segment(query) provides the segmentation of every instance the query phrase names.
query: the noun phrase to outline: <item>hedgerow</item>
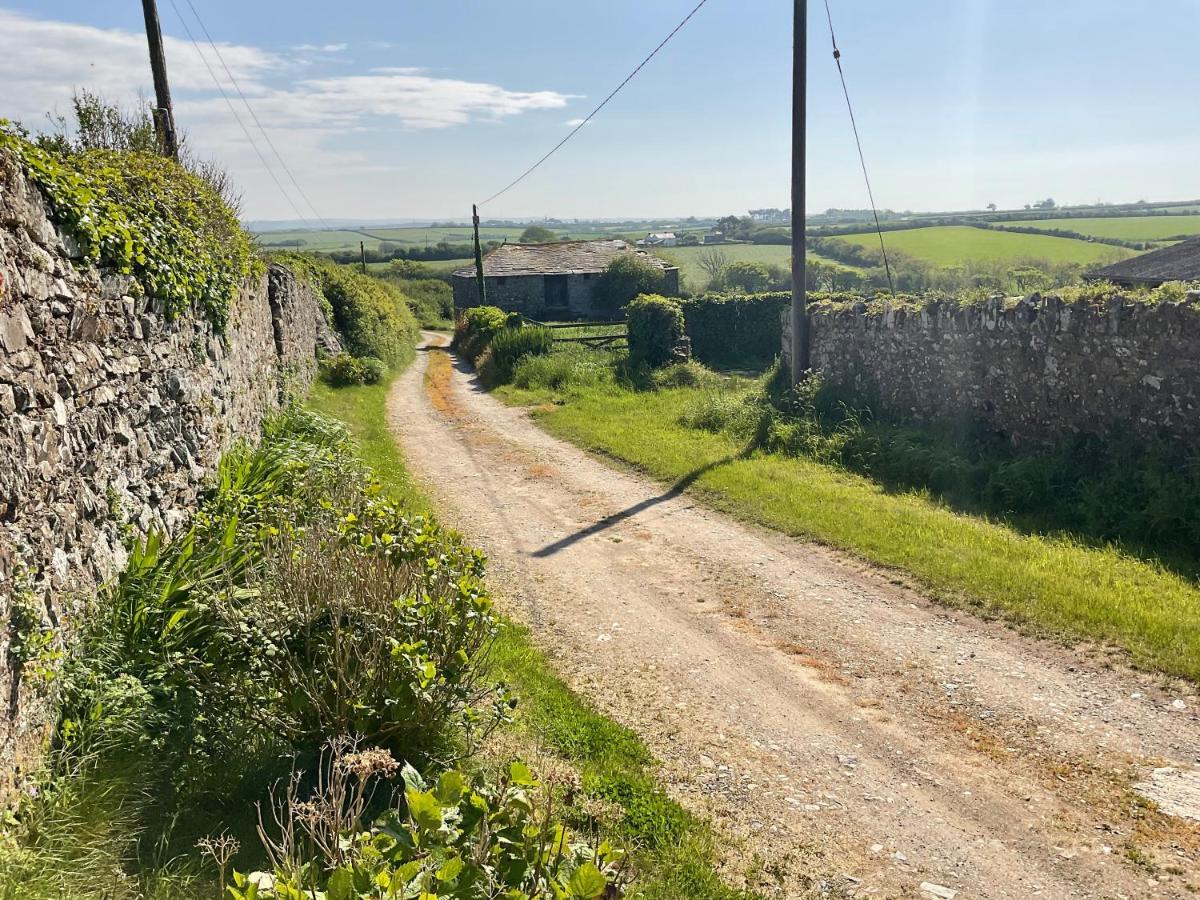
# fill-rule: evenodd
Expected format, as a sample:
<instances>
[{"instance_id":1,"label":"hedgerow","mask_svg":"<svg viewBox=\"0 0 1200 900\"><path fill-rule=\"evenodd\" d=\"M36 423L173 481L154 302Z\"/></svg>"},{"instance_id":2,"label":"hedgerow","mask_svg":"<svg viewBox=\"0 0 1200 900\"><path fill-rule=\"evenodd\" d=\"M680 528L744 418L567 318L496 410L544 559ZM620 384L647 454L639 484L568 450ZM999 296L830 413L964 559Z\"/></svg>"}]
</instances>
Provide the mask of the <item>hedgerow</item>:
<instances>
[{"instance_id":1,"label":"hedgerow","mask_svg":"<svg viewBox=\"0 0 1200 900\"><path fill-rule=\"evenodd\" d=\"M637 297L627 308L629 360L633 366L644 365L654 368L664 365L671 360L676 346L684 335L685 321L679 301L654 294L645 294Z\"/></svg>"},{"instance_id":2,"label":"hedgerow","mask_svg":"<svg viewBox=\"0 0 1200 900\"><path fill-rule=\"evenodd\" d=\"M217 328L223 328L241 285L259 266L251 240L214 189L175 162L158 155L130 151L86 150L80 152L54 151L35 145L13 126L0 121L0 153L22 167L46 199L53 222L77 243L84 258L96 265L135 277L144 293L159 303L170 318L190 308L199 309Z\"/></svg>"},{"instance_id":3,"label":"hedgerow","mask_svg":"<svg viewBox=\"0 0 1200 900\"><path fill-rule=\"evenodd\" d=\"M495 306L481 306L467 309L459 315L455 325L455 331L451 346L473 363L477 361L496 334L506 327L520 325L521 318L519 314L513 315Z\"/></svg>"},{"instance_id":4,"label":"hedgerow","mask_svg":"<svg viewBox=\"0 0 1200 900\"><path fill-rule=\"evenodd\" d=\"M355 356L379 358L392 367L398 367L412 358L419 330L416 320L403 294L392 285L375 278L355 272L345 267L330 264L316 267L324 294L331 306L334 325L342 337L347 350Z\"/></svg>"},{"instance_id":5,"label":"hedgerow","mask_svg":"<svg viewBox=\"0 0 1200 900\"><path fill-rule=\"evenodd\" d=\"M790 293L775 292L752 294L705 294L682 300L686 334L690 340L693 358L710 365L734 363L766 367L780 352L782 333L781 312L790 302Z\"/></svg>"}]
</instances>

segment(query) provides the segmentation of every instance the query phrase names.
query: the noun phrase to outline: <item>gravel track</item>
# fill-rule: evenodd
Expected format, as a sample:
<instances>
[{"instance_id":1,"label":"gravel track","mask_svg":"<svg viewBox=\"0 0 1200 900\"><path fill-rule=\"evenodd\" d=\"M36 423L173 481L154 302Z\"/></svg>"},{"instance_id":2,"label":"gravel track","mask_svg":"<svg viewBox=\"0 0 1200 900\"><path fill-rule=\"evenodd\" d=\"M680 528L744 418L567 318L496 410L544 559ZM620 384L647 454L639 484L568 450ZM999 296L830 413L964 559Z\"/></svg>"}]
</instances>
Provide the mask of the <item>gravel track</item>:
<instances>
[{"instance_id":1,"label":"gravel track","mask_svg":"<svg viewBox=\"0 0 1200 900\"><path fill-rule=\"evenodd\" d=\"M1200 764L1200 705L1191 687L1132 672L1112 656L1058 646L935 604L891 574L825 548L739 523L696 504L687 494L606 463L540 430L523 410L506 407L481 391L469 369L441 349L446 337L430 333L416 364L398 380L389 399L388 419L414 473L436 501L443 517L489 555L489 581L508 613L529 624L559 673L598 708L639 733L662 763L662 779L685 806L714 818L732 872L759 855L782 896L974 897L1190 897L1200 884L1200 829L1196 767Z\"/></svg>"}]
</instances>

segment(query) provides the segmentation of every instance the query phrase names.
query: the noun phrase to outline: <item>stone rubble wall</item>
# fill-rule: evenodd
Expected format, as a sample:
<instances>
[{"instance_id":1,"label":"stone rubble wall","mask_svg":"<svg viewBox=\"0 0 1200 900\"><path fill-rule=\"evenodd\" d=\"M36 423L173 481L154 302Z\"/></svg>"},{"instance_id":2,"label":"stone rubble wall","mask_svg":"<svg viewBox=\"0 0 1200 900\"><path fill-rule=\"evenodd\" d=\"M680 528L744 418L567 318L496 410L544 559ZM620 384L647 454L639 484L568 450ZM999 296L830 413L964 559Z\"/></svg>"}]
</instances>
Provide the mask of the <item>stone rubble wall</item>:
<instances>
[{"instance_id":1,"label":"stone rubble wall","mask_svg":"<svg viewBox=\"0 0 1200 900\"><path fill-rule=\"evenodd\" d=\"M967 307L944 301L921 309L883 304L817 305L810 311L812 368L830 383L843 387L888 413L913 422L981 420L1021 444L1044 445L1076 432L1102 433L1120 424L1147 438L1161 432L1193 443L1200 438L1200 293L1192 293L1185 302L1151 305L1120 297L1105 301L1065 302L1058 298L1035 295L1015 302L996 299ZM783 348L785 359L790 355L790 309L783 310Z\"/></svg>"},{"instance_id":2,"label":"stone rubble wall","mask_svg":"<svg viewBox=\"0 0 1200 900\"><path fill-rule=\"evenodd\" d=\"M44 738L50 691L20 664L21 629L36 623L52 628L59 645L95 588L126 565L125 539L157 529L175 534L187 519L223 450L238 438L256 436L265 415L308 387L316 372L316 346L330 341L317 298L288 270L278 266L244 284L222 335L199 314L184 314L169 322L128 277L102 273L74 258L49 219L38 189L0 156L0 681L0 799L15 783Z\"/></svg>"}]
</instances>

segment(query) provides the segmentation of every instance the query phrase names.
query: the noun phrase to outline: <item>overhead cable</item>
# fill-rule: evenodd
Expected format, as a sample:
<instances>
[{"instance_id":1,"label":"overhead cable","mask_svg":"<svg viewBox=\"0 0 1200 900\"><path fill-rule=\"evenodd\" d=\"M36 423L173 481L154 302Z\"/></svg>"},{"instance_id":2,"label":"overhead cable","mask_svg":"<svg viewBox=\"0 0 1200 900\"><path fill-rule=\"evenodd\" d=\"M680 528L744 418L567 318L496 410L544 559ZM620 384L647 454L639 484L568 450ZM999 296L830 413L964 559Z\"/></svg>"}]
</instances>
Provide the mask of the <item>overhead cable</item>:
<instances>
[{"instance_id":1,"label":"overhead cable","mask_svg":"<svg viewBox=\"0 0 1200 900\"><path fill-rule=\"evenodd\" d=\"M300 221L307 224L308 220L300 210L281 183L237 111L230 98L202 51L174 0L169 0L183 28L214 83L248 141L262 163L264 168Z\"/></svg>"},{"instance_id":2,"label":"overhead cable","mask_svg":"<svg viewBox=\"0 0 1200 900\"><path fill-rule=\"evenodd\" d=\"M895 289L882 231L859 133L841 62L841 52L838 46L830 10L829 0L824 0L833 51L833 57L836 63L851 123L870 204L875 223L881 251L891 293L895 296Z\"/></svg>"},{"instance_id":3,"label":"overhead cable","mask_svg":"<svg viewBox=\"0 0 1200 900\"><path fill-rule=\"evenodd\" d=\"M328 223L315 207L291 171L263 126L236 78L224 59L192 0L186 0L187 3L213 51L249 114L275 157L297 191L314 215L326 228L330 227Z\"/></svg>"},{"instance_id":4,"label":"overhead cable","mask_svg":"<svg viewBox=\"0 0 1200 900\"><path fill-rule=\"evenodd\" d=\"M507 185L480 203L479 206L484 206L513 188L543 164L590 122L592 118L604 108L658 53L687 23L705 4L708 0L701 0L688 14L638 66L594 109L546 154Z\"/></svg>"}]
</instances>

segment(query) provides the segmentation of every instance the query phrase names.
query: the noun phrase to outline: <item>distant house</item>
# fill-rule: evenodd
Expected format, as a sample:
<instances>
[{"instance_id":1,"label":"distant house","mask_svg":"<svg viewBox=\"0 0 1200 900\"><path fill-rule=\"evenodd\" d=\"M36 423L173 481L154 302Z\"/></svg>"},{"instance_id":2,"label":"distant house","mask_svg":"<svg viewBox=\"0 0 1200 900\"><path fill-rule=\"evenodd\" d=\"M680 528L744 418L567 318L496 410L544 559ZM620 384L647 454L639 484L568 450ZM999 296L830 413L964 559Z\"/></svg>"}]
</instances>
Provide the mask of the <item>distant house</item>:
<instances>
[{"instance_id":1,"label":"distant house","mask_svg":"<svg viewBox=\"0 0 1200 900\"><path fill-rule=\"evenodd\" d=\"M718 230L713 230L703 236L702 243L706 245L719 244L723 244L725 241L724 233Z\"/></svg>"},{"instance_id":2,"label":"distant house","mask_svg":"<svg viewBox=\"0 0 1200 900\"><path fill-rule=\"evenodd\" d=\"M638 247L675 247L678 241L677 236L673 233L649 233L645 238L637 242Z\"/></svg>"},{"instance_id":3,"label":"distant house","mask_svg":"<svg viewBox=\"0 0 1200 900\"><path fill-rule=\"evenodd\" d=\"M593 299L593 290L599 278L613 260L624 254L635 254L663 270L668 278L664 293L678 294L679 272L677 267L636 249L624 240L607 240L562 242L547 244L507 244L495 249L484 258L484 272L488 304L513 312L520 312L534 319L577 318L594 318L612 316L611 310L597 308ZM454 271L452 278L455 308L464 309L480 305L475 267L470 266Z\"/></svg>"},{"instance_id":4,"label":"distant house","mask_svg":"<svg viewBox=\"0 0 1200 900\"><path fill-rule=\"evenodd\" d=\"M1089 272L1086 277L1090 280L1111 282L1128 287L1148 286L1155 287L1169 281L1200 281L1200 238L1195 238L1172 246L1140 255L1106 267Z\"/></svg>"}]
</instances>

